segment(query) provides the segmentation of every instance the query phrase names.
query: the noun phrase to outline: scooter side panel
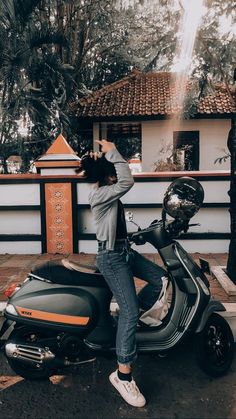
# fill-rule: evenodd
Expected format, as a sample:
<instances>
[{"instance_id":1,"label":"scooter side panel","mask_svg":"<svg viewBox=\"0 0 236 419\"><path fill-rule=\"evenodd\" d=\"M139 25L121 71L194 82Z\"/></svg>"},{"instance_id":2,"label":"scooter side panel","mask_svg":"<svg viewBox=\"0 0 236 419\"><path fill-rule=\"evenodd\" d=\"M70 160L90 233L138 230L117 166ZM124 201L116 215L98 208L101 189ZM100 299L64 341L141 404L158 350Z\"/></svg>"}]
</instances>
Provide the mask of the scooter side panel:
<instances>
[{"instance_id":1,"label":"scooter side panel","mask_svg":"<svg viewBox=\"0 0 236 419\"><path fill-rule=\"evenodd\" d=\"M19 322L32 323L42 326L46 324L57 328L63 326L80 328L84 330L91 330L99 320L101 313L101 309L98 302L99 294L104 294L103 301L108 301L110 297L109 290L103 288L83 287L77 287L61 285L35 280L28 280L20 290L13 295L9 302L14 306L18 313L18 316L14 316L6 311L6 317L10 318Z\"/></svg>"},{"instance_id":2,"label":"scooter side panel","mask_svg":"<svg viewBox=\"0 0 236 419\"><path fill-rule=\"evenodd\" d=\"M196 333L200 333L203 329L208 319L212 313L218 312L222 312L226 311L226 310L223 304L219 301L212 299L211 298L206 308L203 313L198 326L196 330Z\"/></svg>"}]
</instances>

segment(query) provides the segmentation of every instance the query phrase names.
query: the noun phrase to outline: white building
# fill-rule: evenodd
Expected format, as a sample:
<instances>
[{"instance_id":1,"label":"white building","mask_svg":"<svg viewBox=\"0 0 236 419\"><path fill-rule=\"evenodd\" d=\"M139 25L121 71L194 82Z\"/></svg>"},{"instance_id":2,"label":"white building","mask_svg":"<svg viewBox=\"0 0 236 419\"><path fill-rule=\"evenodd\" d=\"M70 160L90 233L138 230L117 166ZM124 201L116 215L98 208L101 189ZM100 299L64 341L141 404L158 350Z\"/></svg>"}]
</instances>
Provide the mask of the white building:
<instances>
[{"instance_id":1,"label":"white building","mask_svg":"<svg viewBox=\"0 0 236 419\"><path fill-rule=\"evenodd\" d=\"M229 94L223 86L216 86L214 93L208 95L200 99L195 114L191 119L179 120L180 107L177 102L178 85L174 85L172 81L172 74L167 72L145 73L136 70L128 76L110 85L106 86L80 101L77 112L78 117L83 124L92 126L93 132L93 140L107 138L114 140L125 141L129 138L136 138L137 142L140 141L140 150L142 157L142 167L144 172L149 172L155 170L159 171L166 167L163 163L167 162L176 164L180 163L182 158L182 170L212 171L229 169L229 159L221 164L214 162L227 153L227 139L229 130L231 126L231 116L236 109ZM177 154L181 158L178 163Z\"/></svg>"}]
</instances>

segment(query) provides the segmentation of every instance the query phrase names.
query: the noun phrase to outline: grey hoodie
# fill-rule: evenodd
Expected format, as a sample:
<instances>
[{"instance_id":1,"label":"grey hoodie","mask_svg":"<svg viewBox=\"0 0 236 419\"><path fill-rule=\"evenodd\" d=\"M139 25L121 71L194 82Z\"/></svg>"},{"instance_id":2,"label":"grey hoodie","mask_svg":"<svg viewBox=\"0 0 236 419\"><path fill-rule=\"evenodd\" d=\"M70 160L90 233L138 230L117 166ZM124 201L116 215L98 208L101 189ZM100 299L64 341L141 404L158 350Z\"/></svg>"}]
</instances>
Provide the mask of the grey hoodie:
<instances>
[{"instance_id":1,"label":"grey hoodie","mask_svg":"<svg viewBox=\"0 0 236 419\"><path fill-rule=\"evenodd\" d=\"M118 199L131 189L134 183L128 163L120 154L116 148L106 153L105 156L107 160L114 164L117 175L117 183L96 188L91 191L89 195L89 202L95 223L97 241L108 241L108 249L113 251L116 237L117 217L117 211Z\"/></svg>"}]
</instances>

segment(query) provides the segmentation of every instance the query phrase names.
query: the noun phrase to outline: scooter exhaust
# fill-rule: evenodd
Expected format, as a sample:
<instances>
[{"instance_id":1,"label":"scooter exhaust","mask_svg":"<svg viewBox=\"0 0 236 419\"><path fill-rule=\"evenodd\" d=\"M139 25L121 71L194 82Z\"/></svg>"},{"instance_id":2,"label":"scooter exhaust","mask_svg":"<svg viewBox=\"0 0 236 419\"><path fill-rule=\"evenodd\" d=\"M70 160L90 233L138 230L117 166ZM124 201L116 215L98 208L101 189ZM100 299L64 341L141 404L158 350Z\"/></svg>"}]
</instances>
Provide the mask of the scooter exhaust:
<instances>
[{"instance_id":1,"label":"scooter exhaust","mask_svg":"<svg viewBox=\"0 0 236 419\"><path fill-rule=\"evenodd\" d=\"M47 347L43 348L42 347L19 344L18 344L10 342L5 345L5 351L6 355L8 358L17 359L33 365L37 364L41 366L43 364L50 364L55 360L55 356Z\"/></svg>"},{"instance_id":2,"label":"scooter exhaust","mask_svg":"<svg viewBox=\"0 0 236 419\"><path fill-rule=\"evenodd\" d=\"M39 367L46 366L52 368L59 368L83 364L88 362L92 362L97 358L93 356L89 356L84 359L79 359L75 361L70 361L67 357L63 358L64 357L60 358L53 353L48 347L44 347L35 346L31 345L17 344L13 342L8 342L5 346L5 353L7 357L11 359L19 360L29 365Z\"/></svg>"}]
</instances>

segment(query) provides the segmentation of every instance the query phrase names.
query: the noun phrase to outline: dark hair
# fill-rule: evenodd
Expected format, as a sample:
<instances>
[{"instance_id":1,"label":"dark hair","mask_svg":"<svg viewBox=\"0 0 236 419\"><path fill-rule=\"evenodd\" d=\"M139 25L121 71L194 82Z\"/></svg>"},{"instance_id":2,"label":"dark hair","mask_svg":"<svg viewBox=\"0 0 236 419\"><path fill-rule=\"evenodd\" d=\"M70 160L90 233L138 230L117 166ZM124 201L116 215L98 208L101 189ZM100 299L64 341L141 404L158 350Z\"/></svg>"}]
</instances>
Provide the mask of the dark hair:
<instances>
[{"instance_id":1,"label":"dark hair","mask_svg":"<svg viewBox=\"0 0 236 419\"><path fill-rule=\"evenodd\" d=\"M109 176L116 176L116 172L114 164L110 162L106 159L104 155L101 155L103 156L96 159L96 160L88 154L87 154L82 157L80 163L80 167L75 171L78 173L84 172L84 176L87 181L91 183L94 183L99 182L99 186L102 186L106 184L106 180L105 178Z\"/></svg>"}]
</instances>

